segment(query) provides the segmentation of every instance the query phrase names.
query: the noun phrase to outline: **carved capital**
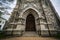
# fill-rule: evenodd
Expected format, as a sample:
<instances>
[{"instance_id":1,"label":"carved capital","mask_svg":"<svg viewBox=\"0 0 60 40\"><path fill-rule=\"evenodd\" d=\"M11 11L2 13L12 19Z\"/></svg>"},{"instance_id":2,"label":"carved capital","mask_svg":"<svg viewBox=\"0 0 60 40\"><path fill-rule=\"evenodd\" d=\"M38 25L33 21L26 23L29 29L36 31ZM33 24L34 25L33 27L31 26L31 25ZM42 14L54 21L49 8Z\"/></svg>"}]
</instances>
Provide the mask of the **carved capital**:
<instances>
[{"instance_id":1,"label":"carved capital","mask_svg":"<svg viewBox=\"0 0 60 40\"><path fill-rule=\"evenodd\" d=\"M17 23L24 24L25 24L25 19L21 18L19 18L19 22Z\"/></svg>"}]
</instances>

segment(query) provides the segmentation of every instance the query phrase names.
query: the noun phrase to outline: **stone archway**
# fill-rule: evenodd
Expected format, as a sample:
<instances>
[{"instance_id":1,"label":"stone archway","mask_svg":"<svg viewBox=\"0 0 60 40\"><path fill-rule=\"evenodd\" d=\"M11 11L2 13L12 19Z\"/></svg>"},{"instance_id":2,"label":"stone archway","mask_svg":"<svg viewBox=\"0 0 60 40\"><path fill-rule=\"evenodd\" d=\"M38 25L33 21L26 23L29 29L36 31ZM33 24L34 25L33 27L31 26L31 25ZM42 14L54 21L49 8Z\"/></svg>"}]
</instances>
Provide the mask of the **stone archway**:
<instances>
[{"instance_id":1,"label":"stone archway","mask_svg":"<svg viewBox=\"0 0 60 40\"><path fill-rule=\"evenodd\" d=\"M37 13L34 9L30 8L26 10L25 11L23 14L24 15L21 15L24 20L25 18L24 23L23 27L24 25L24 30L26 30L26 20L30 13L31 15L32 13L33 18L32 19L34 18L35 25L35 29L33 30L37 31L39 26L41 26L36 24L38 23L37 20L39 17L38 11Z\"/></svg>"},{"instance_id":2,"label":"stone archway","mask_svg":"<svg viewBox=\"0 0 60 40\"><path fill-rule=\"evenodd\" d=\"M35 23L35 19L33 15L31 14L29 14L26 19L26 26L25 31L36 31Z\"/></svg>"},{"instance_id":3,"label":"stone archway","mask_svg":"<svg viewBox=\"0 0 60 40\"><path fill-rule=\"evenodd\" d=\"M24 14L20 16L25 19L24 22L24 32L23 36L38 36L37 31L38 33L38 28L41 26L36 24L38 23L37 20L39 17L38 12L37 12L33 9L29 8L31 9L24 10L26 11L23 13Z\"/></svg>"}]
</instances>

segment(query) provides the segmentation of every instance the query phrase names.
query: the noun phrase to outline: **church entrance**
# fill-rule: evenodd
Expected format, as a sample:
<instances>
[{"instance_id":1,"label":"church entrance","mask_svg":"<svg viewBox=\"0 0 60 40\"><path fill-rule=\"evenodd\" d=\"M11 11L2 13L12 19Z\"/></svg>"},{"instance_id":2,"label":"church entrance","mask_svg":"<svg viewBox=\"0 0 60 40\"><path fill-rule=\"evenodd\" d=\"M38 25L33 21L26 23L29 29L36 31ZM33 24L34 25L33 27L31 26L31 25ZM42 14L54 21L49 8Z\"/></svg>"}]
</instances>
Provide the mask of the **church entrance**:
<instances>
[{"instance_id":1,"label":"church entrance","mask_svg":"<svg viewBox=\"0 0 60 40\"><path fill-rule=\"evenodd\" d=\"M26 29L24 30L29 31L36 31L35 24L35 19L33 15L31 14L29 14L26 19Z\"/></svg>"}]
</instances>

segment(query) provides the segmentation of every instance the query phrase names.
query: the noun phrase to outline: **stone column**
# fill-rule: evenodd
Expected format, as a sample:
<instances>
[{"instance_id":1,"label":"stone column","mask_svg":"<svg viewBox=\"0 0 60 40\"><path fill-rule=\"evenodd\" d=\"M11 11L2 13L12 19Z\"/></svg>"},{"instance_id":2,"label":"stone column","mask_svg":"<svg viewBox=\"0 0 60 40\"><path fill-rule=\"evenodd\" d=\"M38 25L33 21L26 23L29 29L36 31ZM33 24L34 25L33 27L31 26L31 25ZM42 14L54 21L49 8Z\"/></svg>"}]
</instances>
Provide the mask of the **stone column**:
<instances>
[{"instance_id":1,"label":"stone column","mask_svg":"<svg viewBox=\"0 0 60 40\"><path fill-rule=\"evenodd\" d=\"M22 35L25 30L25 19L21 18L19 18L19 21L17 23L17 27L18 28L14 29L18 31L17 34Z\"/></svg>"},{"instance_id":2,"label":"stone column","mask_svg":"<svg viewBox=\"0 0 60 40\"><path fill-rule=\"evenodd\" d=\"M40 22L41 32L41 36L49 36L48 28L46 20L42 18L41 20L40 18Z\"/></svg>"},{"instance_id":3,"label":"stone column","mask_svg":"<svg viewBox=\"0 0 60 40\"><path fill-rule=\"evenodd\" d=\"M56 24L57 23L56 20L54 12L51 10L51 8L50 3L49 5L47 1L43 2L45 1L42 1L42 7L45 15L48 28L49 35L52 36L50 35L55 35L56 33L56 29L55 29L53 24ZM47 2L47 6L46 4Z\"/></svg>"},{"instance_id":4,"label":"stone column","mask_svg":"<svg viewBox=\"0 0 60 40\"><path fill-rule=\"evenodd\" d=\"M37 18L36 21L36 31L40 37L41 33L40 21L41 18Z\"/></svg>"}]
</instances>

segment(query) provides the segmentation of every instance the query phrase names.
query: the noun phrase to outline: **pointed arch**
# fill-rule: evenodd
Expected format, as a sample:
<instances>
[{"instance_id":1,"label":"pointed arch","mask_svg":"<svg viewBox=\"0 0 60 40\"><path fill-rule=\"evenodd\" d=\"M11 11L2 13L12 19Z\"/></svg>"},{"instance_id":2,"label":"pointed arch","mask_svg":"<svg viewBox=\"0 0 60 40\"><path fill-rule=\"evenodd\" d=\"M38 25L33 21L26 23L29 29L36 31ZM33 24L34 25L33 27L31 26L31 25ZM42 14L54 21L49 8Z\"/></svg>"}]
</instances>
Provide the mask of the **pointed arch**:
<instances>
[{"instance_id":1,"label":"pointed arch","mask_svg":"<svg viewBox=\"0 0 60 40\"><path fill-rule=\"evenodd\" d=\"M35 14L39 16L38 17L41 15L39 11L36 9L32 7L27 7L29 8L26 8L21 12L20 17L23 17L24 13L28 10L31 9L35 11L37 13Z\"/></svg>"}]
</instances>

